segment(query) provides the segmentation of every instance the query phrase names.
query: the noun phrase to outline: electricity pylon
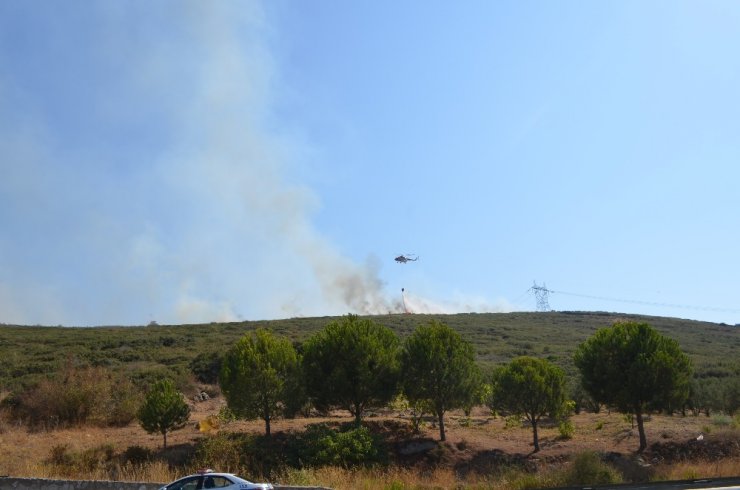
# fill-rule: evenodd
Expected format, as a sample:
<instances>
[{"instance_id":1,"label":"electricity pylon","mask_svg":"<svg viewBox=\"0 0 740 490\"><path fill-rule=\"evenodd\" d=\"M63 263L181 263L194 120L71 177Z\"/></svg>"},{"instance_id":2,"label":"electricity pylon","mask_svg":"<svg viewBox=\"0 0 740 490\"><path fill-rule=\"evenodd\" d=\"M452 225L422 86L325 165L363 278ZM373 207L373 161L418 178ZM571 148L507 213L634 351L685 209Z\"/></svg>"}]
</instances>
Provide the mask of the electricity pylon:
<instances>
[{"instance_id":1,"label":"electricity pylon","mask_svg":"<svg viewBox=\"0 0 740 490\"><path fill-rule=\"evenodd\" d=\"M537 307L537 311L544 312L550 311L549 298L549 294L551 291L547 289L544 282L542 286L537 285L536 281L534 281L534 285L529 289L534 293L536 299Z\"/></svg>"}]
</instances>

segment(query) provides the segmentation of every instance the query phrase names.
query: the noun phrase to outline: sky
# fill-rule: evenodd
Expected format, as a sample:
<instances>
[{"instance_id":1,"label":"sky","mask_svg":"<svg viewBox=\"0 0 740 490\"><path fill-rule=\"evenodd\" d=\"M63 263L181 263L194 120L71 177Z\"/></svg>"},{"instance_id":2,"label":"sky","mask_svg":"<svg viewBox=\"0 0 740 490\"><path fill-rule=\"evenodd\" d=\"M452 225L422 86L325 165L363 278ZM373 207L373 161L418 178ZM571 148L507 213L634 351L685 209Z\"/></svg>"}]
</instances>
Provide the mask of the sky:
<instances>
[{"instance_id":1,"label":"sky","mask_svg":"<svg viewBox=\"0 0 740 490\"><path fill-rule=\"evenodd\" d=\"M534 283L549 288L549 308L559 311L612 311L740 324L738 244L740 240L740 29L740 3L733 1L406 1L132 1L122 2L7 0L0 2L0 323L78 326L172 324L357 314L535 311ZM403 253L419 259L401 265L393 259Z\"/></svg>"}]
</instances>

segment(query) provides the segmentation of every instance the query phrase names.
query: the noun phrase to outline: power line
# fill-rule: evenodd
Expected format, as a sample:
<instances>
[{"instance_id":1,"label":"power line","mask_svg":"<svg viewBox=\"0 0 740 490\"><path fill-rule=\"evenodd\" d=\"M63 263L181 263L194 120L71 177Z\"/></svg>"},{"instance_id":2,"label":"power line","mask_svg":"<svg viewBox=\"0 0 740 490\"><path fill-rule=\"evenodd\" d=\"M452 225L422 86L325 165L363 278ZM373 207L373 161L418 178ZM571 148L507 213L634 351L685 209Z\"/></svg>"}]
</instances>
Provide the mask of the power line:
<instances>
[{"instance_id":1,"label":"power line","mask_svg":"<svg viewBox=\"0 0 740 490\"><path fill-rule=\"evenodd\" d=\"M627 303L675 308L695 310L721 312L740 313L740 309L736 309L717 307L700 306L680 304L671 303L655 302L629 299L615 298L603 296L591 295L561 291L547 290L548 293L559 294L578 297L608 301ZM539 309L539 302L538 304L538 311Z\"/></svg>"}]
</instances>

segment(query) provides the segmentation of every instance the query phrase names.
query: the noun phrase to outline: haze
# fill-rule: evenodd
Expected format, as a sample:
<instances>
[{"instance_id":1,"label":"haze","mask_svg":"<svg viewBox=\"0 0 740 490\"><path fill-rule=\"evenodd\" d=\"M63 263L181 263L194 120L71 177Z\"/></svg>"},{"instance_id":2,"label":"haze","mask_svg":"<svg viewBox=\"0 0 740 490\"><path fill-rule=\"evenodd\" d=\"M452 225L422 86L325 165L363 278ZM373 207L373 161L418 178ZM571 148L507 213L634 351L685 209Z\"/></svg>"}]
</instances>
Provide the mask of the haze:
<instances>
[{"instance_id":1,"label":"haze","mask_svg":"<svg viewBox=\"0 0 740 490\"><path fill-rule=\"evenodd\" d=\"M5 0L0 11L0 322L21 324L114 325L249 320L303 316L402 312L401 288L406 288L406 308L419 312L534 310L533 279L550 287L552 309L616 311L739 323L737 245L740 241L740 118L739 3L730 1L482 2L147 2L36 2ZM403 253L419 254L419 261L398 265L392 258Z\"/></svg>"}]
</instances>

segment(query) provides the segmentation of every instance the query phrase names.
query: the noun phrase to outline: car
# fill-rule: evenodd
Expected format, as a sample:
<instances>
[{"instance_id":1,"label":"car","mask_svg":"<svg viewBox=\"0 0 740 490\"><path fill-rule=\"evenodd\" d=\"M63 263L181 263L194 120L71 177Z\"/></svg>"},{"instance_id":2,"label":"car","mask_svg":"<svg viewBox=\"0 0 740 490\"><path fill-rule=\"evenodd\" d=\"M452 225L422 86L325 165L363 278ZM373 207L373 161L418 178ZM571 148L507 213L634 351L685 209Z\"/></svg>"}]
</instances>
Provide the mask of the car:
<instances>
[{"instance_id":1,"label":"car","mask_svg":"<svg viewBox=\"0 0 740 490\"><path fill-rule=\"evenodd\" d=\"M273 485L269 483L254 483L230 473L213 472L212 470L204 470L192 475L181 478L160 488L159 490L203 490L208 489L231 490L273 490Z\"/></svg>"}]
</instances>

